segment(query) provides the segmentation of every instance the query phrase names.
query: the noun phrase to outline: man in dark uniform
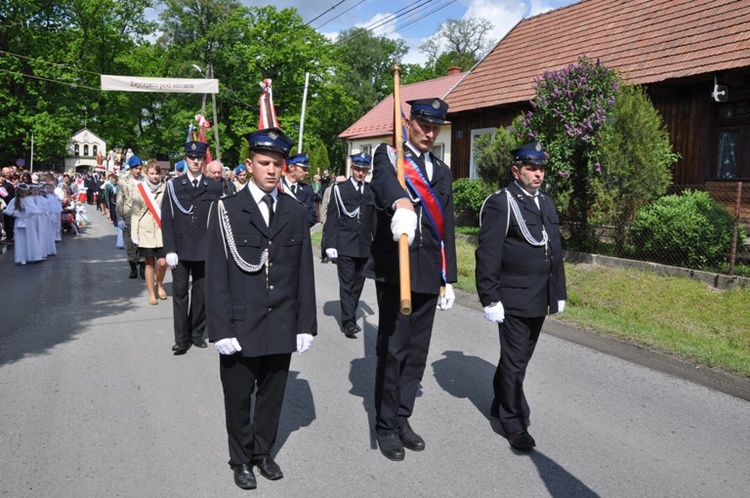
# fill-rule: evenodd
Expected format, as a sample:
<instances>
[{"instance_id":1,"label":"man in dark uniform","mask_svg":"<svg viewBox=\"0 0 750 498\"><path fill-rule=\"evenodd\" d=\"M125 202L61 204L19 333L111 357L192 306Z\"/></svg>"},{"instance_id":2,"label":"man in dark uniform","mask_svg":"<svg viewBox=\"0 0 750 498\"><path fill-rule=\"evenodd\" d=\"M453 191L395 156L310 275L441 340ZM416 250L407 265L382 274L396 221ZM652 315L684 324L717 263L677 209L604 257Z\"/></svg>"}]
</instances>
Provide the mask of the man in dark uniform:
<instances>
[{"instance_id":1,"label":"man in dark uniform","mask_svg":"<svg viewBox=\"0 0 750 498\"><path fill-rule=\"evenodd\" d=\"M364 269L370 254L370 247L374 233L375 223L375 211L369 184L365 179L370 170L371 159L368 155L351 155L351 176L349 181L334 185L330 198L324 230L326 246L325 253L330 260L337 260L342 330L347 337L354 338L361 329L356 322L356 312L364 283Z\"/></svg>"},{"instance_id":2,"label":"man in dark uniform","mask_svg":"<svg viewBox=\"0 0 750 498\"><path fill-rule=\"evenodd\" d=\"M476 284L486 319L499 324L501 355L493 380L494 398L491 409L491 415L499 418L510 444L517 449L531 449L536 443L528 431L530 412L523 389L526 370L535 348L546 315L563 311L566 298L566 289L558 215L552 198L540 191L544 178L547 157L541 143L533 142L513 151L514 161L512 172L514 179L505 190L490 195L485 201L480 216L481 227L476 255Z\"/></svg>"},{"instance_id":3,"label":"man in dark uniform","mask_svg":"<svg viewBox=\"0 0 750 498\"><path fill-rule=\"evenodd\" d=\"M222 195L221 185L202 174L206 159L207 144L190 140L185 145L186 174L168 182L161 209L162 219L162 232L167 264L172 268L173 284L173 306L175 343L172 349L175 355L184 355L192 345L201 348L208 347L203 337L206 325L206 316L204 298L205 261L207 252L206 237L207 216L211 203Z\"/></svg>"},{"instance_id":4,"label":"man in dark uniform","mask_svg":"<svg viewBox=\"0 0 750 498\"><path fill-rule=\"evenodd\" d=\"M290 196L280 194L278 188L282 167L293 141L276 128L260 130L248 135L249 157L246 162L250 177L245 188L212 204L208 229L209 251L206 282L209 337L220 353L220 375L223 387L230 459L236 485L244 489L253 489L257 485L252 468L254 464L263 476L271 480L280 479L284 474L270 455L276 437L291 357L294 350L301 354L310 348L317 329L313 260L306 208ZM255 401L254 412L251 395L255 392Z\"/></svg>"},{"instance_id":5,"label":"man in dark uniform","mask_svg":"<svg viewBox=\"0 0 750 498\"><path fill-rule=\"evenodd\" d=\"M375 277L379 314L375 392L376 426L380 450L389 460L404 460L404 448L416 451L423 450L426 442L410 428L409 421L426 362L436 307L447 310L453 305L454 295L451 284L457 280L452 183L451 171L447 165L431 153L431 149L445 121L448 105L439 98L410 101L410 116L405 122L409 138L404 145L405 170L410 180L406 190L399 185L396 173L396 151L384 143L376 149L371 187L377 210L377 224L366 275ZM400 313L398 239L402 233L408 236L409 246L412 313L408 316Z\"/></svg>"},{"instance_id":6,"label":"man in dark uniform","mask_svg":"<svg viewBox=\"0 0 750 498\"><path fill-rule=\"evenodd\" d=\"M317 222L317 216L314 204L314 193L312 187L303 182L308 172L310 164L307 154L296 154L288 158L286 162L287 168L286 174L282 180L282 187L286 193L290 193L308 208L308 219L309 227L314 226Z\"/></svg>"}]
</instances>

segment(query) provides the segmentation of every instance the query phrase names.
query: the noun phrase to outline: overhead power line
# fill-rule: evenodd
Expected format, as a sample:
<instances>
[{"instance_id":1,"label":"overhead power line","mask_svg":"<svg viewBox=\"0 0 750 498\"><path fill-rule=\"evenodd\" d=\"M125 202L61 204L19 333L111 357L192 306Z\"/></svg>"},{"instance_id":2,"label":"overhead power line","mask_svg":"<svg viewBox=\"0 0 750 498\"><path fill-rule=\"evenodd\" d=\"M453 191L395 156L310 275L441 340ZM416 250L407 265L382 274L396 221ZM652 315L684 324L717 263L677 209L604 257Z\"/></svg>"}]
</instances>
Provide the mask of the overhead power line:
<instances>
[{"instance_id":1,"label":"overhead power line","mask_svg":"<svg viewBox=\"0 0 750 498\"><path fill-rule=\"evenodd\" d=\"M50 82L69 86L77 88L81 88L98 91L102 90L99 88L95 88L84 85L47 78L23 73L2 68L0 68L0 71L7 73L16 75L28 78L36 79Z\"/></svg>"},{"instance_id":2,"label":"overhead power line","mask_svg":"<svg viewBox=\"0 0 750 498\"><path fill-rule=\"evenodd\" d=\"M360 0L359 2L337 15L326 21L322 24L314 28L314 29L318 30L320 29L327 24L337 19L343 15L350 11L364 2L366 0Z\"/></svg>"},{"instance_id":3,"label":"overhead power line","mask_svg":"<svg viewBox=\"0 0 750 498\"><path fill-rule=\"evenodd\" d=\"M305 23L306 25L310 26L311 23L322 17L329 12L333 11L335 9L346 1L347 0L340 0L338 3L332 6L328 9L322 13L311 20Z\"/></svg>"}]
</instances>

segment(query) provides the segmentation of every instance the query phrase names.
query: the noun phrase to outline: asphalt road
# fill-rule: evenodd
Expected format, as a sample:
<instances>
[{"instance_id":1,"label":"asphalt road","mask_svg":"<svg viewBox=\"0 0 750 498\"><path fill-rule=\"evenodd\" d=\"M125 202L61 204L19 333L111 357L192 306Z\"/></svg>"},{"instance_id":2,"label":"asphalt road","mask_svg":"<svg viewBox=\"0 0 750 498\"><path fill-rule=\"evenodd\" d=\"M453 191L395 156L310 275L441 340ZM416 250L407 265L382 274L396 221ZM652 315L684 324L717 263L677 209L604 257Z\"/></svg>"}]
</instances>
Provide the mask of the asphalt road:
<instances>
[{"instance_id":1,"label":"asphalt road","mask_svg":"<svg viewBox=\"0 0 750 498\"><path fill-rule=\"evenodd\" d=\"M709 385L743 396L744 383L726 389L725 377L673 375L696 367L661 362L652 353L617 344L549 319L526 380L536 451L516 453L499 434L499 424L487 414L492 397L491 379L499 353L497 329L482 317L475 296L460 293L454 310L438 312L428 364L411 424L428 443L425 452L407 452L404 462L390 462L378 452L373 431L374 412L372 408L377 318L373 282L366 282L362 307L363 338L346 339L337 326L338 300L335 265L316 263L319 334L310 353L294 355L275 455L286 476L273 483L258 476L258 490L244 492L234 485L229 467L217 351L211 348L174 358L171 300L149 307L143 280L129 280L124 251L115 249L115 232L100 214L89 213L92 224L82 238L65 236L58 255L39 265L15 266L11 252L0 256L0 497L228 497L246 495L277 497L464 496L746 497L750 486L750 401L705 386Z\"/></svg>"}]
</instances>

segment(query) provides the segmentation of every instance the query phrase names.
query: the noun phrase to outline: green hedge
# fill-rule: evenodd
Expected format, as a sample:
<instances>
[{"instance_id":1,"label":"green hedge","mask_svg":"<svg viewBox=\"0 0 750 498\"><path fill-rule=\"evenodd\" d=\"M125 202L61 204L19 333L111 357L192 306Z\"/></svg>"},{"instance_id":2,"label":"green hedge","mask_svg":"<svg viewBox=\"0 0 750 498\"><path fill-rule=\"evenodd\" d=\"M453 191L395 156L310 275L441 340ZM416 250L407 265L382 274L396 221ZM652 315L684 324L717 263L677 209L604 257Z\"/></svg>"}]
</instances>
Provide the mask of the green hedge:
<instances>
[{"instance_id":1,"label":"green hedge","mask_svg":"<svg viewBox=\"0 0 750 498\"><path fill-rule=\"evenodd\" d=\"M651 261L697 269L714 269L730 254L733 231L733 216L705 192L688 190L679 195L671 195L663 197L639 211L631 233L633 246L637 255Z\"/></svg>"}]
</instances>

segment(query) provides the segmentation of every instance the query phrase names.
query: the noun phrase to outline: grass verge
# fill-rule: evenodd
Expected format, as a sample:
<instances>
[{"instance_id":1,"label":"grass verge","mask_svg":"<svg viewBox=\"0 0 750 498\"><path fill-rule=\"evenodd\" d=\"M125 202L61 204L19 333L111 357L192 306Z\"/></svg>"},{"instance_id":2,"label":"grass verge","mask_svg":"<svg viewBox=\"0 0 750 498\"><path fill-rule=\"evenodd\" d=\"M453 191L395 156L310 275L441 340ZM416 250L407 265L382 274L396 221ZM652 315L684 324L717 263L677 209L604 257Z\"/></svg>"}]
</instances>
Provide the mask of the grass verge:
<instances>
[{"instance_id":1,"label":"grass verge","mask_svg":"<svg viewBox=\"0 0 750 498\"><path fill-rule=\"evenodd\" d=\"M750 377L750 288L722 291L700 282L684 278L666 277L643 271L578 264L566 264L568 299L566 310L559 318L575 324L699 362L710 367L717 367L730 372ZM459 240L457 244L457 257L459 276L457 287L467 292L475 293L474 266L474 244ZM320 243L320 233L313 235L313 246L318 247Z\"/></svg>"}]
</instances>

